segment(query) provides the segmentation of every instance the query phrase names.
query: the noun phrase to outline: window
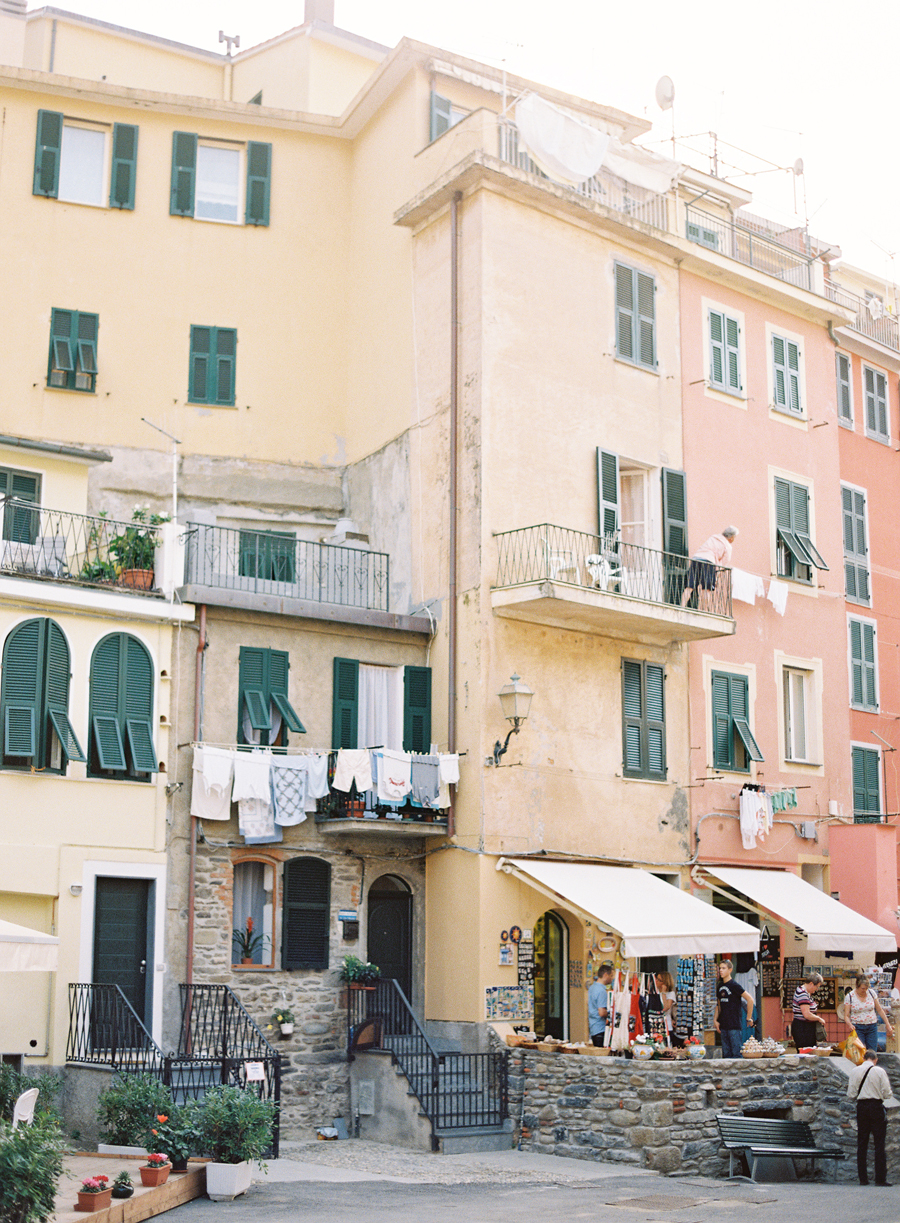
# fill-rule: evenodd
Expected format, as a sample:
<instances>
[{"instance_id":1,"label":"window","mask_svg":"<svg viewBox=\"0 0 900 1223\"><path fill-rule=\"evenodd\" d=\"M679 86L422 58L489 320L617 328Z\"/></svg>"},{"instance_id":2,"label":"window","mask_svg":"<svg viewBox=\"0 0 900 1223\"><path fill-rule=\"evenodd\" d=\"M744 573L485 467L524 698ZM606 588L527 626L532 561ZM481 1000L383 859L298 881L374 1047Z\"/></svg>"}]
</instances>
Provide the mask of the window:
<instances>
[{"instance_id":1,"label":"window","mask_svg":"<svg viewBox=\"0 0 900 1223\"><path fill-rule=\"evenodd\" d=\"M804 485L777 478L775 482L777 575L811 584L813 567L827 571L828 567L812 542L810 534L809 489Z\"/></svg>"},{"instance_id":2,"label":"window","mask_svg":"<svg viewBox=\"0 0 900 1223\"><path fill-rule=\"evenodd\" d=\"M867 436L885 443L889 441L889 425L887 401L887 381L884 373L867 366L863 366L863 377L865 408L865 430Z\"/></svg>"},{"instance_id":3,"label":"window","mask_svg":"<svg viewBox=\"0 0 900 1223\"><path fill-rule=\"evenodd\" d=\"M135 637L125 633L113 633L102 639L95 649L91 660L89 710L91 731L90 736L88 771L90 776L148 781L158 770L153 731L153 698L154 676L151 657L145 646Z\"/></svg>"},{"instance_id":4,"label":"window","mask_svg":"<svg viewBox=\"0 0 900 1223\"><path fill-rule=\"evenodd\" d=\"M287 732L305 733L305 729L288 698L289 657L287 652L265 648L241 646L239 657L239 682L238 743L277 746L286 746L288 741Z\"/></svg>"},{"instance_id":5,"label":"window","mask_svg":"<svg viewBox=\"0 0 900 1223\"><path fill-rule=\"evenodd\" d=\"M801 398L800 351L798 343L785 337L773 333L772 339L773 373L773 402L776 409L798 416L803 416L803 406Z\"/></svg>"},{"instance_id":6,"label":"window","mask_svg":"<svg viewBox=\"0 0 900 1223\"><path fill-rule=\"evenodd\" d=\"M750 761L764 761L763 756L751 731L748 718L749 709L748 682L746 676L717 672L712 672L713 763L715 768L736 771L749 771Z\"/></svg>"},{"instance_id":7,"label":"window","mask_svg":"<svg viewBox=\"0 0 900 1223\"><path fill-rule=\"evenodd\" d=\"M107 148L110 132L108 126L68 118L59 112L38 110L33 194L66 201L102 206L107 198L110 207L126 210L134 210L138 127L125 124L113 124L110 157ZM107 172L109 176L109 190L106 196Z\"/></svg>"},{"instance_id":8,"label":"window","mask_svg":"<svg viewBox=\"0 0 900 1223\"><path fill-rule=\"evenodd\" d=\"M852 746L852 774L854 823L880 823L881 813L880 780L880 749L858 746Z\"/></svg>"},{"instance_id":9,"label":"window","mask_svg":"<svg viewBox=\"0 0 900 1223\"><path fill-rule=\"evenodd\" d=\"M619 358L652 370L656 370L655 311L655 281L652 276L625 265L615 263L615 273L616 353Z\"/></svg>"},{"instance_id":10,"label":"window","mask_svg":"<svg viewBox=\"0 0 900 1223\"><path fill-rule=\"evenodd\" d=\"M327 969L329 962L330 899L330 864L317 858L294 858L285 864L283 886L284 899L282 941L282 966L284 970L305 969Z\"/></svg>"},{"instance_id":11,"label":"window","mask_svg":"<svg viewBox=\"0 0 900 1223\"><path fill-rule=\"evenodd\" d=\"M99 323L98 315L69 310L52 309L47 386L92 393L95 389L97 370L97 340Z\"/></svg>"},{"instance_id":12,"label":"window","mask_svg":"<svg viewBox=\"0 0 900 1223\"><path fill-rule=\"evenodd\" d=\"M845 595L848 600L866 605L871 603L867 538L866 495L863 489L842 485L841 491L842 501L844 564L845 572Z\"/></svg>"},{"instance_id":13,"label":"window","mask_svg":"<svg viewBox=\"0 0 900 1223\"><path fill-rule=\"evenodd\" d=\"M879 706L878 697L877 657L876 650L876 624L872 621L850 617L848 621L849 634L851 696L851 705L856 708L877 712Z\"/></svg>"},{"instance_id":14,"label":"window","mask_svg":"<svg viewBox=\"0 0 900 1223\"><path fill-rule=\"evenodd\" d=\"M271 863L244 860L235 864L233 874L233 929L247 937L249 957L244 957L240 944L234 939L232 945L232 963L241 963L245 958L258 965L271 965L273 961L273 904L274 868Z\"/></svg>"},{"instance_id":15,"label":"window","mask_svg":"<svg viewBox=\"0 0 900 1223\"><path fill-rule=\"evenodd\" d=\"M432 142L449 129L467 116L468 112L455 108L450 100L432 91L430 101L430 112L429 141Z\"/></svg>"},{"instance_id":16,"label":"window","mask_svg":"<svg viewBox=\"0 0 900 1223\"><path fill-rule=\"evenodd\" d=\"M275 582L294 583L296 579L296 538L292 533L271 531L241 531L239 541L240 552L239 567L240 576Z\"/></svg>"},{"instance_id":17,"label":"window","mask_svg":"<svg viewBox=\"0 0 900 1223\"><path fill-rule=\"evenodd\" d=\"M241 219L241 190L244 186L244 225L269 226L272 146L268 143L250 141L243 145L201 139L196 133L173 132L170 214L237 225Z\"/></svg>"},{"instance_id":18,"label":"window","mask_svg":"<svg viewBox=\"0 0 900 1223\"><path fill-rule=\"evenodd\" d=\"M651 481L651 469L638 466L614 453L597 448L598 528L600 554L608 567L603 570L614 575L616 587L623 593L628 593L629 574L633 574L644 591L657 584L656 577L639 575L652 564L650 554L638 549L652 547L658 541L652 526L656 520L653 506L655 482ZM685 472L664 467L660 472L664 593L667 602L679 603L683 591L684 567L679 558L687 556L686 489ZM612 589L607 578L606 589Z\"/></svg>"},{"instance_id":19,"label":"window","mask_svg":"<svg viewBox=\"0 0 900 1223\"><path fill-rule=\"evenodd\" d=\"M851 361L848 355L838 352L836 356L836 374L837 386L838 422L852 428L853 424L851 378Z\"/></svg>"},{"instance_id":20,"label":"window","mask_svg":"<svg viewBox=\"0 0 900 1223\"><path fill-rule=\"evenodd\" d=\"M3 512L2 539L30 545L34 543L38 535L40 527L40 515L38 511L32 510L21 504L5 503ZM38 505L40 501L41 477L39 473L28 473L13 469L0 468L0 496L15 498L17 503L27 502ZM5 549L3 555L5 560L8 553ZM13 551L12 560L18 560Z\"/></svg>"},{"instance_id":21,"label":"window","mask_svg":"<svg viewBox=\"0 0 900 1223\"><path fill-rule=\"evenodd\" d=\"M428 753L431 741L431 669L419 666L391 667L362 664L357 660L335 657L333 667L333 716L332 745L333 749L383 746L415 753Z\"/></svg>"},{"instance_id":22,"label":"window","mask_svg":"<svg viewBox=\"0 0 900 1223\"><path fill-rule=\"evenodd\" d=\"M809 763L813 760L812 739L812 725L814 689L812 672L785 666L782 671L784 727L785 741L784 754L787 761Z\"/></svg>"},{"instance_id":23,"label":"window","mask_svg":"<svg viewBox=\"0 0 900 1223\"><path fill-rule=\"evenodd\" d=\"M622 663L623 699L623 772L626 777L645 778L664 780L666 775L664 668L656 664L625 659Z\"/></svg>"},{"instance_id":24,"label":"window","mask_svg":"<svg viewBox=\"0 0 900 1223\"><path fill-rule=\"evenodd\" d=\"M192 326L190 341L189 402L234 406L235 398L236 331L232 329L201 326Z\"/></svg>"},{"instance_id":25,"label":"window","mask_svg":"<svg viewBox=\"0 0 900 1223\"><path fill-rule=\"evenodd\" d=\"M718 311L709 310L710 373L709 378L711 387L735 394L742 393L740 351L740 339L741 329L737 319Z\"/></svg>"},{"instance_id":26,"label":"window","mask_svg":"<svg viewBox=\"0 0 900 1223\"><path fill-rule=\"evenodd\" d=\"M8 635L3 650L2 683L0 687L0 714L2 721L4 767L44 770L59 773L64 772L69 760L84 761L85 757L68 717L70 673L70 653L65 635L53 619L37 618L23 622Z\"/></svg>"}]
</instances>

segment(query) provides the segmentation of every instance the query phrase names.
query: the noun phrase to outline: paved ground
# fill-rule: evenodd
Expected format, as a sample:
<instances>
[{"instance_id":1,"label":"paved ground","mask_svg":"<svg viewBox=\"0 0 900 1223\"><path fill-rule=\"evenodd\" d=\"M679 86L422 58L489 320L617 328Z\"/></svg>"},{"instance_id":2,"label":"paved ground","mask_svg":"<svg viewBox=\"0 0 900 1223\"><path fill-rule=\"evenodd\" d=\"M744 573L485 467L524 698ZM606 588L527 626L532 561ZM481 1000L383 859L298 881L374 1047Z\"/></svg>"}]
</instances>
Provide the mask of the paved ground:
<instances>
[{"instance_id":1,"label":"paved ground","mask_svg":"<svg viewBox=\"0 0 900 1223\"><path fill-rule=\"evenodd\" d=\"M607 1220L701 1223L735 1220L780 1223L801 1213L824 1218L854 1218L861 1223L899 1223L900 1189L806 1182L760 1185L699 1178L673 1178L646 1171L623 1171L621 1166L515 1152L453 1156L421 1154L361 1140L328 1143L290 1144L244 1197L224 1206L201 1198L178 1208L178 1223L264 1223L315 1220L319 1223L357 1223L370 1219L404 1223L493 1223L510 1216L523 1223L562 1223L595 1218L602 1210Z\"/></svg>"}]
</instances>

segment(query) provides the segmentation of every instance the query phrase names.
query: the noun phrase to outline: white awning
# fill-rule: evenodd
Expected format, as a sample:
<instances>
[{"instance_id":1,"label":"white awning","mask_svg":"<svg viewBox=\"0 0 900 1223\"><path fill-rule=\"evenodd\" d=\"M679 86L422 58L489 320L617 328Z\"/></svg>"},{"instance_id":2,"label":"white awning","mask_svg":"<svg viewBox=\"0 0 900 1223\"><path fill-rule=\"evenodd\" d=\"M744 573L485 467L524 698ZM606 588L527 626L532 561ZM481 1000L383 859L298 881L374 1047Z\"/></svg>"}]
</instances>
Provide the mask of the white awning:
<instances>
[{"instance_id":1,"label":"white awning","mask_svg":"<svg viewBox=\"0 0 900 1223\"><path fill-rule=\"evenodd\" d=\"M774 915L789 922L806 934L808 951L836 951L872 953L897 950L897 935L837 901L789 871L704 865L705 873L723 882L729 888L742 893Z\"/></svg>"},{"instance_id":2,"label":"white awning","mask_svg":"<svg viewBox=\"0 0 900 1223\"><path fill-rule=\"evenodd\" d=\"M59 938L35 930L0 920L0 971L56 971L57 961Z\"/></svg>"},{"instance_id":3,"label":"white awning","mask_svg":"<svg viewBox=\"0 0 900 1223\"><path fill-rule=\"evenodd\" d=\"M726 952L758 951L760 932L749 925L671 885L646 870L615 866L500 858L498 868L515 875L531 886L622 936L622 955L629 958L635 956L711 954Z\"/></svg>"}]
</instances>

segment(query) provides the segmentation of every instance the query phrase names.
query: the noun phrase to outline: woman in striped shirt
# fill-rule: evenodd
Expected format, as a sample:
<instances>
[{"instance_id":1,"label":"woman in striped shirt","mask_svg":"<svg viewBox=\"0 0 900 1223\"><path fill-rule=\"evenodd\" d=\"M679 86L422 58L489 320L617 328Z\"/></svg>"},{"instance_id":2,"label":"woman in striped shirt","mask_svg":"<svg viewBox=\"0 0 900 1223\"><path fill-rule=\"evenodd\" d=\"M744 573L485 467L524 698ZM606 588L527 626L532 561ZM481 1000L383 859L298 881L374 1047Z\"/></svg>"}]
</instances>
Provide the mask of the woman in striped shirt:
<instances>
[{"instance_id":1,"label":"woman in striped shirt","mask_svg":"<svg viewBox=\"0 0 900 1223\"><path fill-rule=\"evenodd\" d=\"M814 1045L817 1039L817 1025L822 1025L824 1035L824 1020L816 1014L817 1006L813 996L823 980L821 974L807 970L801 979L801 983L794 992L792 1007L793 1012L792 1033L794 1043L797 1049Z\"/></svg>"}]
</instances>

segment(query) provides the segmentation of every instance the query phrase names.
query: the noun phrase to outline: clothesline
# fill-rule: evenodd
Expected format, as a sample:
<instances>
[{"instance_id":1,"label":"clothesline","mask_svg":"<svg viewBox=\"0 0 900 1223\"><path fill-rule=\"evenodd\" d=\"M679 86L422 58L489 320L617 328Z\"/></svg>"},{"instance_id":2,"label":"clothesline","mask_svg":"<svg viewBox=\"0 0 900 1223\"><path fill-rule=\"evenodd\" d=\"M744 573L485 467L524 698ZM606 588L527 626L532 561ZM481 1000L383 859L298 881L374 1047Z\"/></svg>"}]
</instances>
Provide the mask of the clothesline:
<instances>
[{"instance_id":1,"label":"clothesline","mask_svg":"<svg viewBox=\"0 0 900 1223\"><path fill-rule=\"evenodd\" d=\"M731 574L732 599L755 605L756 597L767 598L779 615L784 616L789 588L786 583L774 577L769 580L769 587L767 595L763 579L759 576L733 567Z\"/></svg>"},{"instance_id":2,"label":"clothesline","mask_svg":"<svg viewBox=\"0 0 900 1223\"><path fill-rule=\"evenodd\" d=\"M307 745L294 747L240 743L234 742L216 742L203 740L186 742L177 745L178 749L211 747L226 750L235 750L260 748L274 751L282 755L320 755L334 753L342 749L327 747L311 747ZM357 750L376 751L382 751L386 749L384 744L361 748ZM439 752L407 752L412 756L428 756L442 754ZM452 754L462 757L467 755L467 749Z\"/></svg>"}]
</instances>

